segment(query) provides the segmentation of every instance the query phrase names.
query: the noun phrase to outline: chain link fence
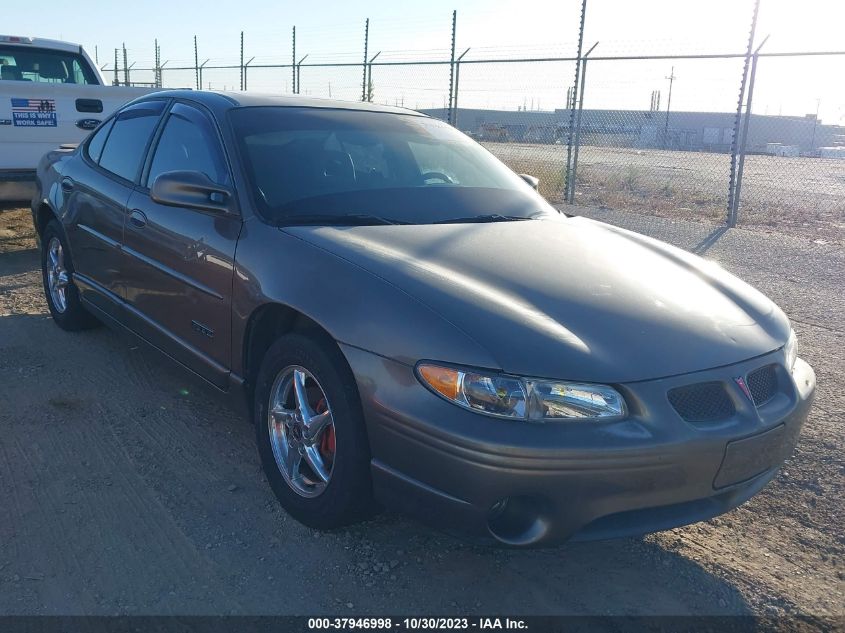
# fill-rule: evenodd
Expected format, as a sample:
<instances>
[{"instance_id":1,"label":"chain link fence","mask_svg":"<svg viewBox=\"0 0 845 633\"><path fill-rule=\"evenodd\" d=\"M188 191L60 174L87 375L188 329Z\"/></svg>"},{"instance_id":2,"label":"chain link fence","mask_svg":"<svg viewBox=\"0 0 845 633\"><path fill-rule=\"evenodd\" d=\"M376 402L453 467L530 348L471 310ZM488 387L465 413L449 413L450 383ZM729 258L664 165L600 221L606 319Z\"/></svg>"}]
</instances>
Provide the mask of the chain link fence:
<instances>
[{"instance_id":1,"label":"chain link fence","mask_svg":"<svg viewBox=\"0 0 845 633\"><path fill-rule=\"evenodd\" d=\"M197 52L191 62L162 62L157 42L153 64L135 63L123 52L116 53L117 69L106 63L103 74L117 82L175 88L249 91L368 101L411 108L445 120L474 138L516 171L540 177L541 192L552 202L665 218L780 232L845 244L845 117L823 121L818 115L821 99L845 101L841 88L834 79L845 71L845 51L769 52L754 38L755 8L750 37L725 53L651 54L614 54L614 44L562 44L557 55L522 55L518 49L455 48L456 14L452 15L450 48L425 51L375 50L369 45L369 20L361 36L362 50L333 60L297 49L295 29L288 58L284 53L248 58L243 55L243 35L240 59L205 59ZM785 77L789 79L791 99L789 114L773 111L772 105L785 90ZM583 41L583 20L576 34ZM397 33L407 38L409 26Z\"/></svg>"}]
</instances>

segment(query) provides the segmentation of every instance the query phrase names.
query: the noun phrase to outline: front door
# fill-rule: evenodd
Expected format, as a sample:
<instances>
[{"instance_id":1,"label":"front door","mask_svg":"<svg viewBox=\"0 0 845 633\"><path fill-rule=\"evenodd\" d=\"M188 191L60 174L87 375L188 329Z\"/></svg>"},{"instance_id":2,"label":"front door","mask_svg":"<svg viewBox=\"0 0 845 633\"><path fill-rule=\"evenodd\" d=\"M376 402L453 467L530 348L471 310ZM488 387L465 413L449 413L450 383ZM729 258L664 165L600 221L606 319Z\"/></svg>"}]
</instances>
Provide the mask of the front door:
<instances>
[{"instance_id":1,"label":"front door","mask_svg":"<svg viewBox=\"0 0 845 633\"><path fill-rule=\"evenodd\" d=\"M175 103L168 114L147 166L148 174L130 197L126 212L122 268L128 324L151 343L216 385L225 388L231 363L231 293L235 251L241 226L241 218L234 214L160 205L151 199L147 183L151 186L157 176L165 172L186 170L204 173L216 183L230 186L231 177L216 127L206 112L183 103Z\"/></svg>"}]
</instances>

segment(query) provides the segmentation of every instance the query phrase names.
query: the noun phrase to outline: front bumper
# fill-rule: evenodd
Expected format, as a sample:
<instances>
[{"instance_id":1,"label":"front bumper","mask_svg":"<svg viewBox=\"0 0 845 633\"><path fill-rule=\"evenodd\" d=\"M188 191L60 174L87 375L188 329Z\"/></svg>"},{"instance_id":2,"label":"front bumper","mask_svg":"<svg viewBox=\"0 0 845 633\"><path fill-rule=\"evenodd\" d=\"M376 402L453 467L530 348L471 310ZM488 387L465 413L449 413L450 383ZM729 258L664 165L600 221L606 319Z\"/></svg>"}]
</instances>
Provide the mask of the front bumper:
<instances>
[{"instance_id":1,"label":"front bumper","mask_svg":"<svg viewBox=\"0 0 845 633\"><path fill-rule=\"evenodd\" d=\"M760 367L784 362L781 350L727 367L674 377L617 386L629 403L630 417L616 422L548 422L539 424L490 418L455 406L432 394L418 382L411 367L352 347L342 346L359 386L371 446L373 482L377 498L387 506L404 511L442 527L512 545L544 545L571 539L609 538L651 532L710 518L736 507L761 490L793 450L815 393L815 375L809 365L799 359L791 376L783 370L780 394L758 409L731 379ZM670 405L666 393L674 387L708 381L724 381L737 410L733 416L716 424L686 423Z\"/></svg>"}]
</instances>

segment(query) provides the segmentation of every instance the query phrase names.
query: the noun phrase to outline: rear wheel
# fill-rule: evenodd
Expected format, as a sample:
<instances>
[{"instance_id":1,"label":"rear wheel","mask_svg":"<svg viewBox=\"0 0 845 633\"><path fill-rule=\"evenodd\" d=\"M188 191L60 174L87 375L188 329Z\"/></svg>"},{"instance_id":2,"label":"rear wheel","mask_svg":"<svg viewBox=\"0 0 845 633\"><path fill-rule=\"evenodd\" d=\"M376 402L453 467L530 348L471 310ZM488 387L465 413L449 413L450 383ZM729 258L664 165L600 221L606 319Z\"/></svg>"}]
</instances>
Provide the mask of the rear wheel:
<instances>
[{"instance_id":1,"label":"rear wheel","mask_svg":"<svg viewBox=\"0 0 845 633\"><path fill-rule=\"evenodd\" d=\"M41 237L41 256L43 284L48 307L54 321L64 330L75 331L86 329L96 326L98 322L95 317L85 310L81 303L78 290L72 279L74 269L64 236L60 226L56 220L51 220L47 225Z\"/></svg>"},{"instance_id":2,"label":"rear wheel","mask_svg":"<svg viewBox=\"0 0 845 633\"><path fill-rule=\"evenodd\" d=\"M275 494L288 513L301 522L314 528L329 529L361 520L370 514L373 508L369 450L360 402L354 378L345 360L333 341L322 335L311 336L295 333L280 338L265 354L256 383L254 419L258 449L264 471Z\"/></svg>"}]
</instances>

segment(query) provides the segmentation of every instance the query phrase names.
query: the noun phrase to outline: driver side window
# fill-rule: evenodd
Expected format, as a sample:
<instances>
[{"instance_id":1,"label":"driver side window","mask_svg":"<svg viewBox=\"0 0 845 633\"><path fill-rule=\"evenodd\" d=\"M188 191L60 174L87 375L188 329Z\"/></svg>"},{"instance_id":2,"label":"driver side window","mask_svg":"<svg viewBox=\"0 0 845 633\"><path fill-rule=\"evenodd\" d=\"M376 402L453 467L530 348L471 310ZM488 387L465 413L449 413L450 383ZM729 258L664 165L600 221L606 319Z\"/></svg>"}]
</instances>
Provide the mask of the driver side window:
<instances>
[{"instance_id":1,"label":"driver side window","mask_svg":"<svg viewBox=\"0 0 845 633\"><path fill-rule=\"evenodd\" d=\"M171 110L155 150L147 179L147 186L151 187L157 177L163 173L173 171L195 171L203 173L218 185L230 185L230 177L217 134L209 118L197 109L177 102Z\"/></svg>"}]
</instances>

